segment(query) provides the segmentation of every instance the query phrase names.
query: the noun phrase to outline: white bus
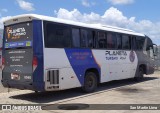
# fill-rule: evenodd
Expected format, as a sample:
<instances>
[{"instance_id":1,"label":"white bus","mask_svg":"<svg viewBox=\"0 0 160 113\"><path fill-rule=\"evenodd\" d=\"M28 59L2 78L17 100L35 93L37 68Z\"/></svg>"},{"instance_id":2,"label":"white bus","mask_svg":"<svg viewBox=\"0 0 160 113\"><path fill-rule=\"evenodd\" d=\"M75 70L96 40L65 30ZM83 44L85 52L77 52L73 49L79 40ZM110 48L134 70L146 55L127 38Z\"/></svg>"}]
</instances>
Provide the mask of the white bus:
<instances>
[{"instance_id":1,"label":"white bus","mask_svg":"<svg viewBox=\"0 0 160 113\"><path fill-rule=\"evenodd\" d=\"M118 80L130 78L134 78L138 80L142 79L144 74L148 75L154 73L153 54L153 44L150 38L142 34L129 30L116 27L99 25L100 24L87 24L65 20L44 16L33 14L26 14L13 17L10 19L5 21L4 24L3 58L2 61L3 64L2 69L2 83L4 87L7 87L21 89L28 89L36 91L54 91L68 89L77 87L81 87L86 92L92 92L97 88L97 84L106 82L114 80Z\"/></svg>"}]
</instances>

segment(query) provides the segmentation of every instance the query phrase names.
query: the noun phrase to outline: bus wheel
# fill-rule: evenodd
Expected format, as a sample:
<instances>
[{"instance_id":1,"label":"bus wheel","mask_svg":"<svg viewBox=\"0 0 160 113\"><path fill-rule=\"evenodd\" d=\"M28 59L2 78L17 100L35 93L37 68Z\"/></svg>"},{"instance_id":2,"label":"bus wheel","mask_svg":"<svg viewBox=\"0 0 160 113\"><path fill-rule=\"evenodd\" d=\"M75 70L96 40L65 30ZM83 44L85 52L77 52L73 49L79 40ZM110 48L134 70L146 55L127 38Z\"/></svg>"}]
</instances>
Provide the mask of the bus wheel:
<instances>
[{"instance_id":1,"label":"bus wheel","mask_svg":"<svg viewBox=\"0 0 160 113\"><path fill-rule=\"evenodd\" d=\"M142 81L142 80L144 77L144 72L142 67L139 67L138 74L134 79L136 81Z\"/></svg>"},{"instance_id":2,"label":"bus wheel","mask_svg":"<svg viewBox=\"0 0 160 113\"><path fill-rule=\"evenodd\" d=\"M35 91L35 93L40 93L37 91Z\"/></svg>"},{"instance_id":3,"label":"bus wheel","mask_svg":"<svg viewBox=\"0 0 160 113\"><path fill-rule=\"evenodd\" d=\"M89 93L90 93L96 90L97 86L97 78L95 73L91 72L87 72L85 78L84 82L84 86L82 88L84 92Z\"/></svg>"}]
</instances>

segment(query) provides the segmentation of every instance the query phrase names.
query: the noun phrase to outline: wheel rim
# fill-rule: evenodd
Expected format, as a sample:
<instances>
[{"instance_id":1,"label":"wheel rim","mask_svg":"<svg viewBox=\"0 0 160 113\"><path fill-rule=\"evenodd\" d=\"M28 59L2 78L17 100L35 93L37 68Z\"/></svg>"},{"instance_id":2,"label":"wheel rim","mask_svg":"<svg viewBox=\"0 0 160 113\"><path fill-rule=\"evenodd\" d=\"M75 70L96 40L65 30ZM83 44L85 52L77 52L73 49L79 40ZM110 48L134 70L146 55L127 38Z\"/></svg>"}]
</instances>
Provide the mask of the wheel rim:
<instances>
[{"instance_id":1,"label":"wheel rim","mask_svg":"<svg viewBox=\"0 0 160 113\"><path fill-rule=\"evenodd\" d=\"M143 75L143 70L141 68L139 72L139 77L141 77L142 79Z\"/></svg>"},{"instance_id":2,"label":"wheel rim","mask_svg":"<svg viewBox=\"0 0 160 113\"><path fill-rule=\"evenodd\" d=\"M91 77L88 77L86 85L87 85L87 88L92 88L94 85L94 81L93 77L89 76Z\"/></svg>"}]
</instances>

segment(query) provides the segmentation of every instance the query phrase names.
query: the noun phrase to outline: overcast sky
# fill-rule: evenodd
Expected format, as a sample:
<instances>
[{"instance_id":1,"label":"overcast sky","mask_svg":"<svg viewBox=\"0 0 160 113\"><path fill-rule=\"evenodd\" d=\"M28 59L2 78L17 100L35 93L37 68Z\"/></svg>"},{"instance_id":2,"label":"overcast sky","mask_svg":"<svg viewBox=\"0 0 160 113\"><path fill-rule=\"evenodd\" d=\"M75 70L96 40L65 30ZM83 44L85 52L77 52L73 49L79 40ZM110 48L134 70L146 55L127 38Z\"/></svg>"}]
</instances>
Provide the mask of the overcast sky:
<instances>
[{"instance_id":1,"label":"overcast sky","mask_svg":"<svg viewBox=\"0 0 160 113\"><path fill-rule=\"evenodd\" d=\"M152 38L152 39L156 44L160 45L160 12L159 14L160 8L160 0L3 0L3 3L1 0L0 7L0 28L4 28L3 27L2 21L13 16L21 14L32 13L50 16L67 19L77 21L88 23L97 23L116 26L130 29L147 35Z\"/></svg>"}]
</instances>

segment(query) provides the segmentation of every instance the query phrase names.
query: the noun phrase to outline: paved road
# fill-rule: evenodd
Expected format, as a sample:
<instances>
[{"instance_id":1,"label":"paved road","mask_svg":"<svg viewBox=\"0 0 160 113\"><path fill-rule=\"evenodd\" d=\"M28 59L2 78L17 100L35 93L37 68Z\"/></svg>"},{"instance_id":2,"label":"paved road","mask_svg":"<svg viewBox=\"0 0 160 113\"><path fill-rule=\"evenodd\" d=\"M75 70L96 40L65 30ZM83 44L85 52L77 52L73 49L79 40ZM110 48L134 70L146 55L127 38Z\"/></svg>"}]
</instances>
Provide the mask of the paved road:
<instances>
[{"instance_id":1,"label":"paved road","mask_svg":"<svg viewBox=\"0 0 160 113\"><path fill-rule=\"evenodd\" d=\"M86 105L86 109L82 110L70 111L58 110L50 111L46 111L44 112L51 113L49 112L57 113L61 113L65 112L72 113L77 113L81 112L86 113L90 112L93 113L103 113L107 112L116 113L129 113L127 112L136 113L151 113L149 112L155 113L159 113L160 111L146 111L140 110L138 111L134 110L130 111L122 110L117 111L113 110L109 111L101 110L96 110L88 111L87 105L94 104L160 104L160 72L150 76L146 76L144 80L141 82L137 83L130 79L129 80L125 80L109 82L104 84L101 84L98 89L95 93L88 94L82 93L80 89L74 89L57 92L45 92L39 93L37 94L32 91L26 90L21 90L9 92L0 93L0 103L5 104L38 104L56 104L79 103L77 104L81 103L82 105ZM23 111L29 113L30 113L34 112L39 113L39 111ZM5 111L5 113L7 113L10 111ZM17 111L11 112L16 113L17 113Z\"/></svg>"}]
</instances>

